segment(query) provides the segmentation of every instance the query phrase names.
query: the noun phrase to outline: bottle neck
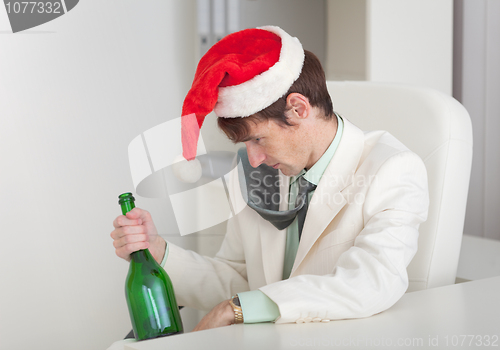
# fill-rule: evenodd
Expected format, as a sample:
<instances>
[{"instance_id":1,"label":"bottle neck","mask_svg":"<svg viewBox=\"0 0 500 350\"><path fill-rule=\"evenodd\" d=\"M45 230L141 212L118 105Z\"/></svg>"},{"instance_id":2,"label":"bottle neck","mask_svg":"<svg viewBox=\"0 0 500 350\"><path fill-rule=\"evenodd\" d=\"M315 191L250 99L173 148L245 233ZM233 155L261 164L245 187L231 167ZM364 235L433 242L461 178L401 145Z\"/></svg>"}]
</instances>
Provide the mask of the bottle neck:
<instances>
[{"instance_id":1,"label":"bottle neck","mask_svg":"<svg viewBox=\"0 0 500 350\"><path fill-rule=\"evenodd\" d=\"M145 250L141 250L131 253L131 261L135 262L136 263L156 262L150 252L149 249L143 249Z\"/></svg>"},{"instance_id":2,"label":"bottle neck","mask_svg":"<svg viewBox=\"0 0 500 350\"><path fill-rule=\"evenodd\" d=\"M135 199L130 191L122 194L118 196L119 200L118 202L120 205L122 212L123 215L135 208Z\"/></svg>"},{"instance_id":3,"label":"bottle neck","mask_svg":"<svg viewBox=\"0 0 500 350\"><path fill-rule=\"evenodd\" d=\"M132 201L128 201L121 203L122 214L124 215L128 212L135 208L135 203Z\"/></svg>"}]
</instances>

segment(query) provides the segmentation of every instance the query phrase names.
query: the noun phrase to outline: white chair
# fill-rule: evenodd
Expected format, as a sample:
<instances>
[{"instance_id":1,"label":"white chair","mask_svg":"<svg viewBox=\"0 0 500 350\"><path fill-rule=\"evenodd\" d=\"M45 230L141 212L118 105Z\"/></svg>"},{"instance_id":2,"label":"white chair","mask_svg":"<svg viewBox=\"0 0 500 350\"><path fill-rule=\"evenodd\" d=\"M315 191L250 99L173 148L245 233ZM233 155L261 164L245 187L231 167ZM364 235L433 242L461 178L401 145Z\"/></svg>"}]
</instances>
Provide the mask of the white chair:
<instances>
[{"instance_id":1,"label":"white chair","mask_svg":"<svg viewBox=\"0 0 500 350\"><path fill-rule=\"evenodd\" d=\"M335 110L363 130L386 130L396 137L410 149L422 158L427 168L429 183L430 205L428 220L420 226L419 249L408 268L410 284L407 291L413 291L453 284L455 280L462 238L466 204L472 160L472 128L469 114L461 104L451 97L432 89L393 84L385 84L369 82L328 82L328 88L333 101Z\"/></svg>"}]
</instances>

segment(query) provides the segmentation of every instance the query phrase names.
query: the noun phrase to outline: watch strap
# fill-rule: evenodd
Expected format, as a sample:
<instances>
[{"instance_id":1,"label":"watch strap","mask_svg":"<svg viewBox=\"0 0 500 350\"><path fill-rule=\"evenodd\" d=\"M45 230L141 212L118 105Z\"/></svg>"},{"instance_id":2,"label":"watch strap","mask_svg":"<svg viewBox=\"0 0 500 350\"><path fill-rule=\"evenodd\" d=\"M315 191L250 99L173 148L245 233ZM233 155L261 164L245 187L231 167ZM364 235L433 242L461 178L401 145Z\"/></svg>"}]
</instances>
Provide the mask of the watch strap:
<instances>
[{"instance_id":1,"label":"watch strap","mask_svg":"<svg viewBox=\"0 0 500 350\"><path fill-rule=\"evenodd\" d=\"M235 318L235 324L242 323L243 323L243 316L242 309L240 305L239 299L237 295L234 295L229 301L229 302L233 309Z\"/></svg>"}]
</instances>

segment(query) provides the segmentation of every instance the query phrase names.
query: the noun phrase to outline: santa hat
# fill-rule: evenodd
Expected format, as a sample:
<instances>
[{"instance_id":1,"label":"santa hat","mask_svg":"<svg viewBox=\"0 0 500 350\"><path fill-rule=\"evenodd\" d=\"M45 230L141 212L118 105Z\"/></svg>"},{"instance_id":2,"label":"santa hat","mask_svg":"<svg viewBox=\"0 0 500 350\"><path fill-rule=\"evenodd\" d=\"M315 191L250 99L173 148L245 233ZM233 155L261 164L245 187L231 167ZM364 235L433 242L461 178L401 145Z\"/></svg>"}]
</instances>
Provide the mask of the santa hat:
<instances>
[{"instance_id":1,"label":"santa hat","mask_svg":"<svg viewBox=\"0 0 500 350\"><path fill-rule=\"evenodd\" d=\"M213 110L217 116L225 118L246 117L261 111L275 102L286 93L301 73L304 60L304 51L301 44L297 38L292 37L280 28L272 26L267 26L254 29L247 29L228 35L217 43L203 56L198 65L192 86L183 103L181 124L183 155L185 159L190 160L195 159L199 133L205 117Z\"/></svg>"}]
</instances>

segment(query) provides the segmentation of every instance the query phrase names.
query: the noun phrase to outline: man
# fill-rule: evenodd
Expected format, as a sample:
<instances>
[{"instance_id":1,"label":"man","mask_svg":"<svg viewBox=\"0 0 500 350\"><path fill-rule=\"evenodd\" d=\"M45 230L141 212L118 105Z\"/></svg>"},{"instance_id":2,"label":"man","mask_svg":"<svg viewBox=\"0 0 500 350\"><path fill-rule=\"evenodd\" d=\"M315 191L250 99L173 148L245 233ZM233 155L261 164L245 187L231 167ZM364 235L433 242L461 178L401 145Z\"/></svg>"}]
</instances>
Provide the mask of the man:
<instances>
[{"instance_id":1,"label":"man","mask_svg":"<svg viewBox=\"0 0 500 350\"><path fill-rule=\"evenodd\" d=\"M156 260L161 261L174 283L179 304L210 311L194 330L207 329L240 322L325 322L336 319L367 317L389 308L403 295L408 286L407 266L417 251L418 225L426 220L428 204L426 171L422 161L388 133L381 131L363 133L346 119L336 114L327 91L324 73L316 56L302 49L300 42L277 27L265 27L234 33L220 41L200 61L192 87L185 100L183 110L183 146L185 159L194 159L198 134L205 115L214 109L220 127L233 142L244 142L246 148L239 152L239 171L234 173L229 189L232 201L239 213L229 221L225 238L215 258L203 257L165 242L158 234L149 213L138 208L114 220L115 230L111 233L118 256L127 259L132 251L149 248Z\"/></svg>"}]
</instances>

